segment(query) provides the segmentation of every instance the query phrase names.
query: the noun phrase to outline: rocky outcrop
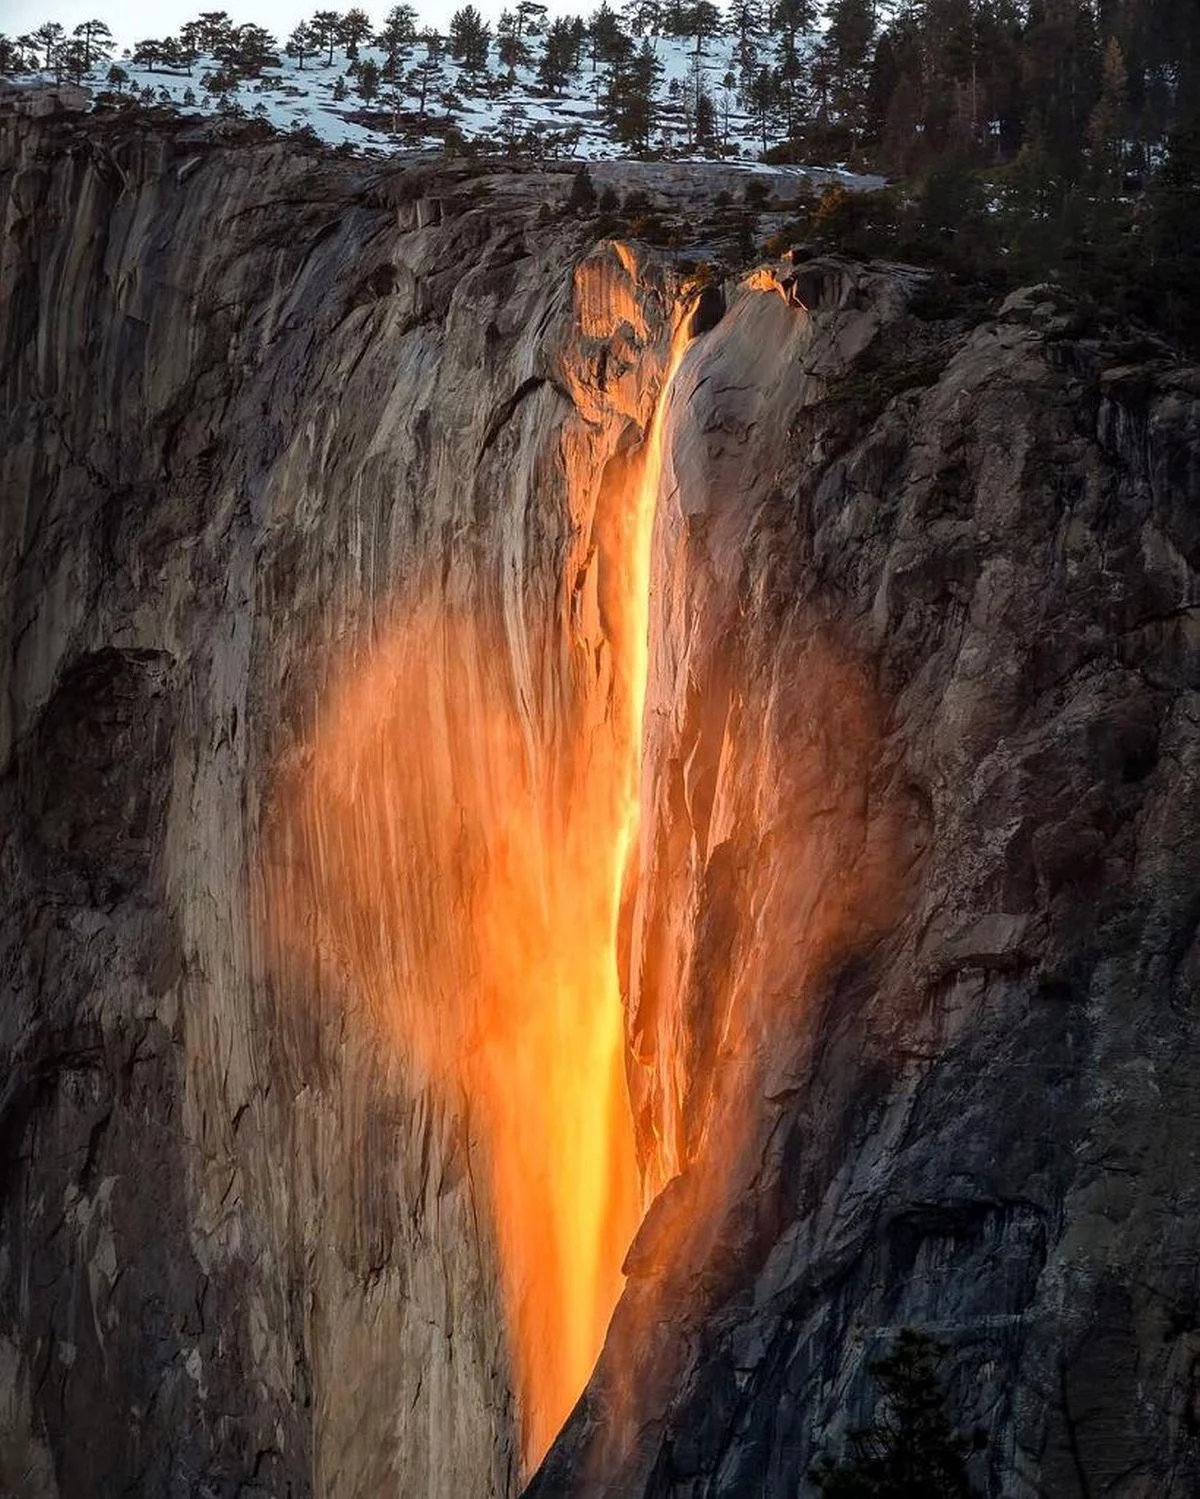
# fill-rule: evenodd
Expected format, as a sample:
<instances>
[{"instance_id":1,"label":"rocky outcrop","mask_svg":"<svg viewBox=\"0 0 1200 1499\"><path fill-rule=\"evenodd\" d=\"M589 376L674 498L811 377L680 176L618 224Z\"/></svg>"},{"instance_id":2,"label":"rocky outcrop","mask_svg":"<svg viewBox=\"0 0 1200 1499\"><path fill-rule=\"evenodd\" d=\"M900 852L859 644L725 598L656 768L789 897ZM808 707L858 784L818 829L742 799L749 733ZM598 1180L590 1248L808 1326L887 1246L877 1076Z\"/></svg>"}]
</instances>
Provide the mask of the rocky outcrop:
<instances>
[{"instance_id":1,"label":"rocky outcrop","mask_svg":"<svg viewBox=\"0 0 1200 1499\"><path fill-rule=\"evenodd\" d=\"M674 285L668 270L541 211L563 183L521 174L380 170L286 144L228 145L191 129L8 119L0 127L0 351L5 411L0 460L0 850L8 899L0 923L0 1488L23 1494L511 1494L519 1488L511 1351L470 1103L435 1086L389 1030L390 994L345 955L403 953L375 867L345 935L322 921L314 846L367 836L336 817L289 821L287 792L318 769L352 809L362 761L325 729L346 680L401 734L420 710L371 672L406 600L472 623L468 647L421 636L428 681L467 680L465 737L499 714L530 765L555 764L562 740L602 750L614 711L613 509L666 367ZM1036 288L985 312L947 304L914 272L819 261L762 273L706 302L672 389L655 539L640 838L620 923L630 1100L650 1208L625 1261L629 1280L596 1375L534 1482L530 1494L795 1494L820 1447L867 1409L866 1362L900 1325L919 1325L947 1341L958 1413L991 1436L976 1477L1004 1496L1193 1495L1200 1472L1196 1023L1200 377L1160 349L1086 322L1060 294ZM474 848L466 821L447 881L427 891L440 945ZM538 792L567 809L585 784L574 762ZM280 888L294 901L282 935L258 914ZM430 777L470 760L448 735Z\"/></svg>"}]
</instances>

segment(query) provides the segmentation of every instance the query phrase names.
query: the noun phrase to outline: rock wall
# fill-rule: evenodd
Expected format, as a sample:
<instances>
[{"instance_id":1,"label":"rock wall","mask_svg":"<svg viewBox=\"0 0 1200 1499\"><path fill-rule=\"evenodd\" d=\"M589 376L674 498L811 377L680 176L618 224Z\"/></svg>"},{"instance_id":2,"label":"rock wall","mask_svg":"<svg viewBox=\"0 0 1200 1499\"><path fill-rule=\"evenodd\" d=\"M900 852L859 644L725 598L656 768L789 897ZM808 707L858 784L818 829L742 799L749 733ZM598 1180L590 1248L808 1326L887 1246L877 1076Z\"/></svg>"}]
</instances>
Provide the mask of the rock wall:
<instances>
[{"instance_id":1,"label":"rock wall","mask_svg":"<svg viewBox=\"0 0 1200 1499\"><path fill-rule=\"evenodd\" d=\"M539 205L564 183L377 171L288 144L224 145L205 134L8 119L0 123L0 187L5 225L0 276L4 433L0 448L0 853L8 895L0 928L3 1206L0 1216L0 1490L25 1494L511 1494L518 1481L510 1360L467 1100L452 1104L414 1076L360 985L310 921L281 957L253 917L266 892L305 891L304 850L274 839L280 788L302 769L337 684L384 639L405 597L473 618L471 670L508 700L532 747L604 721L612 685L597 597L604 466L647 421L668 329L661 274L609 249L585 258L578 230L537 224Z\"/></svg>"},{"instance_id":2,"label":"rock wall","mask_svg":"<svg viewBox=\"0 0 1200 1499\"><path fill-rule=\"evenodd\" d=\"M372 169L286 144L230 145L190 132L5 119L0 126L0 338L5 441L0 446L0 854L8 897L0 923L0 1488L22 1494L510 1494L519 1487L511 1357L469 1106L425 1085L386 1034L386 1001L356 982L312 913L277 951L254 914L273 887L313 894L304 852L279 821L279 787L307 773L332 694L385 641L406 598L476 620L466 671L509 706L534 764L556 738L599 744L614 709L608 508L646 425L667 352L673 283L665 269L538 212L561 179ZM1039 288L987 310L949 303L911 271L825 262L750 277L690 348L674 383L654 551L641 836L621 923L630 1098L650 1209L625 1262L629 1280L595 1378L529 1490L531 1495L794 1495L818 1452L870 1407L866 1361L906 1324L946 1341L958 1415L990 1434L975 1477L1008 1498L1200 1493L1200 1111L1197 1107L1200 374Z\"/></svg>"},{"instance_id":3,"label":"rock wall","mask_svg":"<svg viewBox=\"0 0 1200 1499\"><path fill-rule=\"evenodd\" d=\"M629 1284L595 1380L529 1494L806 1495L811 1463L872 1410L867 1364L907 1325L943 1340L958 1417L990 1438L972 1466L981 1491L1019 1498L1200 1493L1197 1114L1200 707L1200 372L1081 313L1048 287L1016 294L989 316L962 319L902 272L821 263L752 278L685 360L673 394L669 474L660 501L641 877L631 923L631 1085L642 1152L662 1190L628 1258Z\"/></svg>"}]
</instances>

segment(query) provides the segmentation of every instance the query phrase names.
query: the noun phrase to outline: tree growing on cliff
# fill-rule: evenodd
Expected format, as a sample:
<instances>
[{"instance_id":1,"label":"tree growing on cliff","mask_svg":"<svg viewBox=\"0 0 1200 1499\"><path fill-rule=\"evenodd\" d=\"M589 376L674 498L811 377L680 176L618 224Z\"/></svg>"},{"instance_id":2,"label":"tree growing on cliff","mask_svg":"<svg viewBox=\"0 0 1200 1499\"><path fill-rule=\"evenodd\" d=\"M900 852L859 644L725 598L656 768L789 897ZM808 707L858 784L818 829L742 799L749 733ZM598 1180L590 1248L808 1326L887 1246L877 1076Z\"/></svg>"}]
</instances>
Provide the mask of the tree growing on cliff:
<instances>
[{"instance_id":1,"label":"tree growing on cliff","mask_svg":"<svg viewBox=\"0 0 1200 1499\"><path fill-rule=\"evenodd\" d=\"M966 1438L955 1433L946 1408L946 1397L937 1371L946 1351L943 1346L911 1329L901 1330L888 1354L868 1365L881 1394L870 1426L853 1429L840 1459L823 1458L812 1472L813 1481L828 1499L975 1499L976 1493L967 1474L966 1455L984 1445L980 1437Z\"/></svg>"},{"instance_id":2,"label":"tree growing on cliff","mask_svg":"<svg viewBox=\"0 0 1200 1499\"><path fill-rule=\"evenodd\" d=\"M79 38L71 38L63 44L57 55L57 68L76 84L80 83L88 70L86 48Z\"/></svg>"},{"instance_id":3,"label":"tree growing on cliff","mask_svg":"<svg viewBox=\"0 0 1200 1499\"><path fill-rule=\"evenodd\" d=\"M56 22L46 22L33 32L30 38L45 55L44 67L48 70L53 64L55 52L61 46L65 33L63 26Z\"/></svg>"},{"instance_id":4,"label":"tree growing on cliff","mask_svg":"<svg viewBox=\"0 0 1200 1499\"><path fill-rule=\"evenodd\" d=\"M0 33L0 75L9 74L24 71L26 66L26 59L21 37L15 40Z\"/></svg>"},{"instance_id":5,"label":"tree growing on cliff","mask_svg":"<svg viewBox=\"0 0 1200 1499\"><path fill-rule=\"evenodd\" d=\"M589 215L595 211L597 196L591 176L586 166L581 165L576 172L572 182L572 186L566 202L567 211L577 215Z\"/></svg>"},{"instance_id":6,"label":"tree growing on cliff","mask_svg":"<svg viewBox=\"0 0 1200 1499\"><path fill-rule=\"evenodd\" d=\"M73 31L73 36L82 44L84 71L88 71L97 64L108 61L111 57L114 44L112 34L107 24L97 18L77 24Z\"/></svg>"},{"instance_id":7,"label":"tree growing on cliff","mask_svg":"<svg viewBox=\"0 0 1200 1499\"><path fill-rule=\"evenodd\" d=\"M1149 194L1149 213L1146 236L1150 255L1150 284L1161 323L1178 331L1194 347L1200 347L1200 309L1197 305L1196 287L1200 282L1200 107L1170 135L1166 160L1158 172Z\"/></svg>"}]
</instances>

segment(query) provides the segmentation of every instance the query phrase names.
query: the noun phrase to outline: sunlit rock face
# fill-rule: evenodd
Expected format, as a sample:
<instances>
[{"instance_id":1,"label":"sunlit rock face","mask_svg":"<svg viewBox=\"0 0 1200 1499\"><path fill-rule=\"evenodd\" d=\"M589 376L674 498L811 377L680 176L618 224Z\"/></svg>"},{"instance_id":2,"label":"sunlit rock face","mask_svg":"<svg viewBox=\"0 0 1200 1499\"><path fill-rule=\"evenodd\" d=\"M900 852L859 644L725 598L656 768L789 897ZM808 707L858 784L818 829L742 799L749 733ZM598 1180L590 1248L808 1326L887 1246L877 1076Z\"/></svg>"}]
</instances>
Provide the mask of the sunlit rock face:
<instances>
[{"instance_id":1,"label":"sunlit rock face","mask_svg":"<svg viewBox=\"0 0 1200 1499\"><path fill-rule=\"evenodd\" d=\"M53 122L2 125L0 853L8 897L0 923L0 1492L510 1496L566 1414L619 1294L601 1363L529 1489L532 1495L801 1495L819 1446L867 1412L866 1361L904 1324L946 1340L957 1415L992 1436L975 1476L995 1496L1186 1496L1200 1467L1196 1058L1200 378L1153 346L1122 343L1040 290L983 311L940 305L911 273L824 262L758 273L707 298L683 342L679 288L654 258L538 215L566 179L384 172L291 148Z\"/></svg>"},{"instance_id":2,"label":"sunlit rock face","mask_svg":"<svg viewBox=\"0 0 1200 1499\"><path fill-rule=\"evenodd\" d=\"M672 304L662 273L615 247L590 253L577 228L536 225L541 200L567 183L381 177L283 146L230 150L134 130L111 138L9 121L4 139L2 539L3 707L5 1170L0 1260L0 1490L43 1493L512 1494L568 1412L599 1348L639 1209L615 951L622 845L636 794L628 651L645 626L624 616L640 449L669 352Z\"/></svg>"}]
</instances>

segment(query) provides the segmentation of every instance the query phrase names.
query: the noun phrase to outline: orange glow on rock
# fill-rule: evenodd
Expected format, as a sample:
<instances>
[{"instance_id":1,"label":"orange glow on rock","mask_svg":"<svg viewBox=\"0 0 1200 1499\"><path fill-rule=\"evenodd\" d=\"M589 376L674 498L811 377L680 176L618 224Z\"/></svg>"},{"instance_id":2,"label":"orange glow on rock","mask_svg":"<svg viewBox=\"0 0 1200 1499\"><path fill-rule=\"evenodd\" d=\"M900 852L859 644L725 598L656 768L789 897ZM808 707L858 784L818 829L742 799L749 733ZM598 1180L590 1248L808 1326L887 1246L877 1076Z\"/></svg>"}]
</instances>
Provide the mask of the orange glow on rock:
<instances>
[{"instance_id":1,"label":"orange glow on rock","mask_svg":"<svg viewBox=\"0 0 1200 1499\"><path fill-rule=\"evenodd\" d=\"M599 547L604 577L591 582L612 655L611 673L565 724L543 722L517 689L501 626L486 614L422 602L403 608L366 658L346 663L309 739L278 772L260 889L267 949L277 988L287 993L315 963L324 991L339 987L348 1009L363 1011L402 1063L408 1087L434 1089L450 1113L468 1119L469 1153L488 1206L501 1280L527 1474L537 1465L591 1374L623 1283L620 1266L639 1219L639 1187L624 1064L624 1021L618 959L621 892L637 827L642 711L646 687L651 535L663 454L665 394L684 351L679 332L645 444L617 490L600 496L611 510ZM551 661L562 643L533 640Z\"/></svg>"}]
</instances>

